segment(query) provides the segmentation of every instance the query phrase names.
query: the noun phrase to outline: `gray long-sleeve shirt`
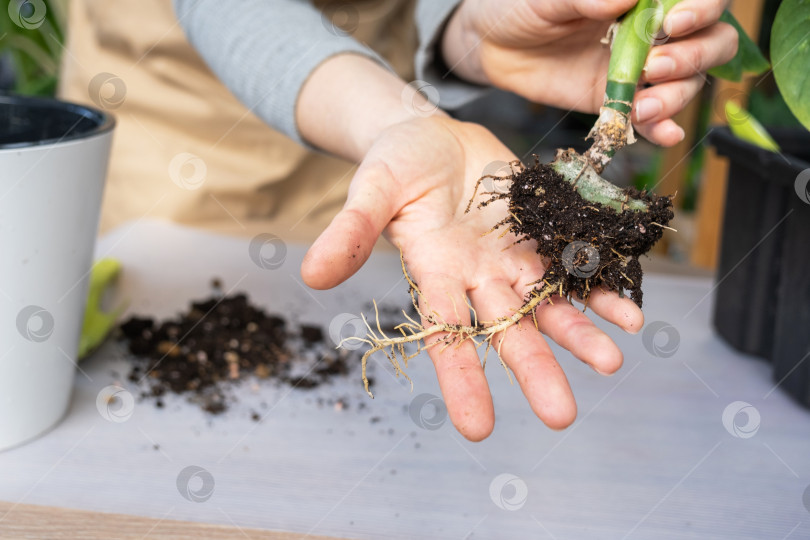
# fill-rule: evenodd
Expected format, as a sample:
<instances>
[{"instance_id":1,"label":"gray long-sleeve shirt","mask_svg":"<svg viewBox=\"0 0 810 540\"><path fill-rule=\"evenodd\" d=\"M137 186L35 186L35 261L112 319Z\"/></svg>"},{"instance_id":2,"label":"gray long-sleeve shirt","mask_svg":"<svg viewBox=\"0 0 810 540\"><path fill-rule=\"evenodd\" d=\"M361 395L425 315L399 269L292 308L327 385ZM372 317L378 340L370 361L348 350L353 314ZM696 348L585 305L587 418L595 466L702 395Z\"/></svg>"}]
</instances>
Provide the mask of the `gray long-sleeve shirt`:
<instances>
[{"instance_id":1,"label":"gray long-sleeve shirt","mask_svg":"<svg viewBox=\"0 0 810 540\"><path fill-rule=\"evenodd\" d=\"M295 119L295 106L301 88L314 69L328 58L341 53L361 54L386 66L384 60L370 49L348 36L333 30L320 12L308 0L173 0L177 16L189 39L214 72L242 103L270 126L303 144ZM440 107L452 109L470 101L484 90L479 86L468 84L440 69L434 53L446 21L461 0L424 0L419 2L416 12L419 47L415 60L417 78L435 86L438 91Z\"/></svg>"}]
</instances>

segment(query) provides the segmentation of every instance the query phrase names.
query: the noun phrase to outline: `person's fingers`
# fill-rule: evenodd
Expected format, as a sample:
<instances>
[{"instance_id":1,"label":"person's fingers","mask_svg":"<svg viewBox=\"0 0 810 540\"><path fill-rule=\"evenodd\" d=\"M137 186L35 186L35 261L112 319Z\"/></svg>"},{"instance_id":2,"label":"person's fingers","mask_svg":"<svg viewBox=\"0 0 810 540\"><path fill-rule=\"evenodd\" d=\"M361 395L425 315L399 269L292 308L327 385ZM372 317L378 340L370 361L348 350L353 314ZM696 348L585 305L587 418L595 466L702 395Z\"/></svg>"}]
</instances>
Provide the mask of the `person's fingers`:
<instances>
[{"instance_id":1,"label":"person's fingers","mask_svg":"<svg viewBox=\"0 0 810 540\"><path fill-rule=\"evenodd\" d=\"M585 314L561 297L557 296L552 299L553 303L546 303L536 308L536 318L539 330L562 347L568 350L576 357L589 365L597 372L605 375L614 373L621 367L623 360L622 352L614 342L604 332L597 328Z\"/></svg>"},{"instance_id":2,"label":"person's fingers","mask_svg":"<svg viewBox=\"0 0 810 540\"><path fill-rule=\"evenodd\" d=\"M530 314L506 330L495 335L490 353L497 352L512 371L535 414L548 426L553 429L563 429L575 421L577 409L573 394L563 371L545 340L534 327ZM511 315L522 306L523 300L507 283L500 281L489 281L470 291L469 296L481 320L492 321Z\"/></svg>"},{"instance_id":3,"label":"person's fingers","mask_svg":"<svg viewBox=\"0 0 810 540\"><path fill-rule=\"evenodd\" d=\"M647 60L643 75L645 81L653 83L681 79L685 79L704 72L716 66L724 64L733 58L737 51L738 34L734 27L724 23L720 23L695 33L686 38L666 43L652 48Z\"/></svg>"},{"instance_id":4,"label":"person's fingers","mask_svg":"<svg viewBox=\"0 0 810 540\"><path fill-rule=\"evenodd\" d=\"M352 275L365 263L382 231L398 210L391 201L399 200L394 192L397 188L389 168L383 163L379 162L363 163L355 174L347 202L344 207L335 217L327 228L312 245L304 258L301 269L302 278L307 285L315 289L328 289L340 284Z\"/></svg>"},{"instance_id":5,"label":"person's fingers","mask_svg":"<svg viewBox=\"0 0 810 540\"><path fill-rule=\"evenodd\" d=\"M615 292L609 292L601 288L592 289L586 306L603 319L619 327L628 333L635 334L640 331L644 323L644 317L641 309L630 299L626 297L622 298Z\"/></svg>"},{"instance_id":6,"label":"person's fingers","mask_svg":"<svg viewBox=\"0 0 810 540\"><path fill-rule=\"evenodd\" d=\"M670 10L663 23L663 28L666 33L673 37L683 36L709 26L717 22L722 13L729 3L729 0L683 0Z\"/></svg>"},{"instance_id":7,"label":"person's fingers","mask_svg":"<svg viewBox=\"0 0 810 540\"><path fill-rule=\"evenodd\" d=\"M494 426L494 410L488 384L477 351L471 342L446 344L447 333L439 333L424 339L435 368L440 388L452 423L464 437L472 441L479 441L489 436ZM470 313L465 300L466 296L464 287L458 279L444 274L424 274L419 276L418 284L423 296L420 302L420 309L425 316L433 316L438 323L470 325ZM426 327L432 324L427 321L422 321Z\"/></svg>"},{"instance_id":8,"label":"person's fingers","mask_svg":"<svg viewBox=\"0 0 810 540\"><path fill-rule=\"evenodd\" d=\"M671 119L666 119L661 121L645 124L633 125L636 131L647 139L655 144L665 147L670 147L675 145L682 141L685 137L685 132L678 124Z\"/></svg>"},{"instance_id":9,"label":"person's fingers","mask_svg":"<svg viewBox=\"0 0 810 540\"><path fill-rule=\"evenodd\" d=\"M662 83L642 90L636 94L633 105L632 119L635 124L647 124L671 118L678 113L698 94L704 83L704 77L697 75L686 79Z\"/></svg>"}]
</instances>

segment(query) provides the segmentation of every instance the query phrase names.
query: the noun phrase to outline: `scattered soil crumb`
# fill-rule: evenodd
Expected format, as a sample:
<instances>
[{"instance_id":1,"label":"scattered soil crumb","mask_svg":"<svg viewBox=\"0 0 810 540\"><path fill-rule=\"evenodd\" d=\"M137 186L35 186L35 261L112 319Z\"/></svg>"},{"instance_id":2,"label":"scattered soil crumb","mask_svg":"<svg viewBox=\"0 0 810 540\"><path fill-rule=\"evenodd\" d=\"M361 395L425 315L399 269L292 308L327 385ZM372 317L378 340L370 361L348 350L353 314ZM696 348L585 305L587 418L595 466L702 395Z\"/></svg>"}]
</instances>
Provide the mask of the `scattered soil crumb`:
<instances>
[{"instance_id":1,"label":"scattered soil crumb","mask_svg":"<svg viewBox=\"0 0 810 540\"><path fill-rule=\"evenodd\" d=\"M121 324L120 339L124 341L130 353L132 366L127 379L143 385L142 398L153 399L156 407L165 406L161 397L168 393L187 395L192 402L211 414L218 414L227 410L237 385L249 378L255 383L270 380L302 390L315 388L337 377L345 377L358 362L353 353L335 349L331 342L327 343L323 329L312 324L294 328L284 317L267 313L261 308L251 304L246 294L238 293L227 296L217 295L192 303L188 309L174 318L160 322L148 317L133 316ZM211 285L221 289L221 282L216 278ZM252 411L251 418L258 422L258 413ZM349 407L343 398L340 408Z\"/></svg>"}]
</instances>

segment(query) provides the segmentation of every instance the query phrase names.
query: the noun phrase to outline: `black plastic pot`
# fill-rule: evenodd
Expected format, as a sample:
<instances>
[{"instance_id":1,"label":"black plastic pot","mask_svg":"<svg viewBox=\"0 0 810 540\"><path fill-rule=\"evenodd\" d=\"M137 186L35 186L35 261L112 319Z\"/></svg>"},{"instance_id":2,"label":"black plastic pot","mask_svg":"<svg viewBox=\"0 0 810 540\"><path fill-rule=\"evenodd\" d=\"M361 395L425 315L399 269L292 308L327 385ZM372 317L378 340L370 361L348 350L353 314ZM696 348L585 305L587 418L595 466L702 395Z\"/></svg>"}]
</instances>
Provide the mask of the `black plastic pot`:
<instances>
[{"instance_id":1,"label":"black plastic pot","mask_svg":"<svg viewBox=\"0 0 810 540\"><path fill-rule=\"evenodd\" d=\"M709 139L719 154L728 157L730 162L719 264L715 294L714 325L719 335L737 350L770 360L774 365L774 380L785 390L805 405L810 407L810 205L808 196L797 193L797 178L810 174L810 133L802 129L770 130L782 149L782 155L769 152L734 137L726 127L712 130Z\"/></svg>"}]
</instances>

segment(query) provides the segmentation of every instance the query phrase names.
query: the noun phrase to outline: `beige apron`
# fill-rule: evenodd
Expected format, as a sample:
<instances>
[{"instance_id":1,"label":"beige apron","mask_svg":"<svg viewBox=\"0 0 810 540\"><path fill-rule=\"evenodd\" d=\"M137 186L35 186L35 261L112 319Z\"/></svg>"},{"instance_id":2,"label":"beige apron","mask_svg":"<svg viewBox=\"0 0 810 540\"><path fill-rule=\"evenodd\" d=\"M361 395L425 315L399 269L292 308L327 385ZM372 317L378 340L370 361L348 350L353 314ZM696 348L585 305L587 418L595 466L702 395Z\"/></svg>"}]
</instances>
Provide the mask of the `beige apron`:
<instances>
[{"instance_id":1,"label":"beige apron","mask_svg":"<svg viewBox=\"0 0 810 540\"><path fill-rule=\"evenodd\" d=\"M344 161L309 151L268 127L246 109L211 72L187 40L174 15L171 0L70 0L68 31L60 93L65 99L104 107L115 115L117 124L101 219L101 232L133 219L158 218L241 235L269 230L289 241L312 241L343 205L354 166ZM376 49L407 80L411 80L416 34L412 21L413 0L359 0L352 3L359 14L359 26L352 36Z\"/></svg>"}]
</instances>

